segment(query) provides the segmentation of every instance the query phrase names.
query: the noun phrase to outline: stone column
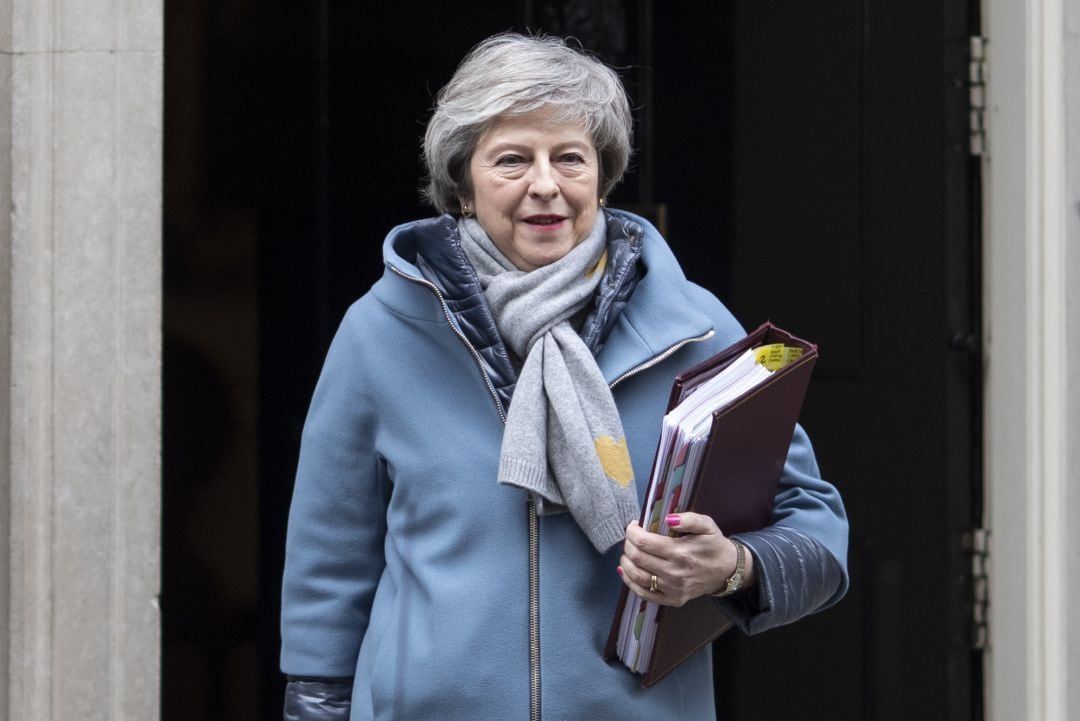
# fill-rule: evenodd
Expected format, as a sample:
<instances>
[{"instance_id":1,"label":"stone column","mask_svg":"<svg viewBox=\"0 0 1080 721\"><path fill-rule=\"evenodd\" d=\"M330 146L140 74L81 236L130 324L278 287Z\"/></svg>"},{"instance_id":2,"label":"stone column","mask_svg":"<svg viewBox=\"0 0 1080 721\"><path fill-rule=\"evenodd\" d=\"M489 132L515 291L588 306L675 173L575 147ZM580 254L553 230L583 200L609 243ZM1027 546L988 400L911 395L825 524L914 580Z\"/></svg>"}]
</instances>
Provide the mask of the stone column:
<instances>
[{"instance_id":1,"label":"stone column","mask_svg":"<svg viewBox=\"0 0 1080 721\"><path fill-rule=\"evenodd\" d=\"M0 719L150 721L159 717L160 296L163 15L162 0L0 0Z\"/></svg>"},{"instance_id":2,"label":"stone column","mask_svg":"<svg viewBox=\"0 0 1080 721\"><path fill-rule=\"evenodd\" d=\"M1068 600L1066 641L1067 647L1066 668L1061 671L1066 679L1066 707L1070 718L1080 718L1080 527L1076 524L1080 516L1080 420L1080 8L1076 2L1065 2L1063 7L1064 101L1064 134L1066 174L1065 185L1065 226L1067 265L1065 276L1068 337L1065 399L1068 406L1065 436L1069 451L1065 461L1069 476L1066 487L1065 512L1069 519L1065 554L1066 594Z\"/></svg>"},{"instance_id":3,"label":"stone column","mask_svg":"<svg viewBox=\"0 0 1080 721\"><path fill-rule=\"evenodd\" d=\"M1024 718L1052 721L1080 718L1080 631L1078 518L1080 497L1076 484L1080 437L1080 404L1077 394L1080 365L1080 222L1080 128L1076 118L1080 97L1076 84L1080 76L1080 15L1073 0L988 0L984 5L984 32L988 37L988 146L984 245L987 370L985 439L987 516L992 534L989 561L990 646L987 655L987 718L996 721Z\"/></svg>"}]
</instances>

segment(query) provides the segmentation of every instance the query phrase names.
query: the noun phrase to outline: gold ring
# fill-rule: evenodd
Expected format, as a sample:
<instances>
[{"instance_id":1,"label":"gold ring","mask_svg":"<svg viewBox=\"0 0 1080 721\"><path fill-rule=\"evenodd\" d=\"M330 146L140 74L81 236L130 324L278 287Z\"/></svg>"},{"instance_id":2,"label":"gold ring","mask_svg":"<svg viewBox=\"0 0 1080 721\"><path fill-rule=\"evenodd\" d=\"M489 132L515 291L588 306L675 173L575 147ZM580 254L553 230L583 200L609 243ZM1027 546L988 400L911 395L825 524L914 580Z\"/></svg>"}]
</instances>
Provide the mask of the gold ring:
<instances>
[{"instance_id":1,"label":"gold ring","mask_svg":"<svg viewBox=\"0 0 1080 721\"><path fill-rule=\"evenodd\" d=\"M651 580L650 584L649 591L653 593L659 593L658 579L656 575L652 573Z\"/></svg>"}]
</instances>

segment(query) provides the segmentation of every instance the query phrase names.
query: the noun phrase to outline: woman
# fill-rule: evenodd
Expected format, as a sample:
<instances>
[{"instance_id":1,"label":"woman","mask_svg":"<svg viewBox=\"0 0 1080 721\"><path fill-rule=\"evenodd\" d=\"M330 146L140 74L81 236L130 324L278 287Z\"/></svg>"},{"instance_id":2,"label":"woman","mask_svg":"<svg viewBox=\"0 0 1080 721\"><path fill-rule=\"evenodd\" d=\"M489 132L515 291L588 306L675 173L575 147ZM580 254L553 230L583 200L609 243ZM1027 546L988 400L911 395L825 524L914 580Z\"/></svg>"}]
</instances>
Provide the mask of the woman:
<instances>
[{"instance_id":1,"label":"woman","mask_svg":"<svg viewBox=\"0 0 1080 721\"><path fill-rule=\"evenodd\" d=\"M624 667L601 659L621 583L657 603L676 605L712 593L744 632L752 633L780 625L835 602L846 591L846 520L838 493L819 474L803 430L796 430L769 528L728 539L709 517L682 513L677 540L645 532L635 523L673 376L745 335L718 299L686 279L663 239L644 219L604 207L630 156L631 119L627 97L614 71L557 39L503 34L475 47L440 94L424 140L429 200L443 216L395 227L384 243L385 276L348 311L329 352L306 422L291 513L284 584L282 670L289 675L287 719L714 719L711 661L704 649L648 691Z\"/></svg>"}]
</instances>

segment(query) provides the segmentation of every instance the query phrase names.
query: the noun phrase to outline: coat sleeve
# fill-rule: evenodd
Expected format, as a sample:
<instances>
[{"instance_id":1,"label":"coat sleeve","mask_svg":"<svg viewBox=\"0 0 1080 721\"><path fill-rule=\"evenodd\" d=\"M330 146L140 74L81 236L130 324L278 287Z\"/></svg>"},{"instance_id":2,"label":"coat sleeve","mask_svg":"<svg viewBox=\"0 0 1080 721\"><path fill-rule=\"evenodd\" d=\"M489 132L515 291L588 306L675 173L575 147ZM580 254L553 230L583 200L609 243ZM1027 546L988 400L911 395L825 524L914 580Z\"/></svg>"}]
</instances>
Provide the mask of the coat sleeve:
<instances>
[{"instance_id":1,"label":"coat sleeve","mask_svg":"<svg viewBox=\"0 0 1080 721\"><path fill-rule=\"evenodd\" d=\"M281 629L282 635L281 670L287 674L302 677L353 677L357 656L369 622L374 595L385 565L384 541L390 485L385 466L375 449L377 431L373 384L365 379L363 328L353 307L337 332L316 387L304 428L288 527L283 584Z\"/></svg>"},{"instance_id":2,"label":"coat sleeve","mask_svg":"<svg viewBox=\"0 0 1080 721\"><path fill-rule=\"evenodd\" d=\"M774 505L772 525L758 531L734 535L753 553L758 581L756 587L717 601L737 626L747 633L756 633L786 624L833 604L843 596L849 584L846 565L848 528L845 510L839 494L831 484L821 479L809 440L801 427L797 425Z\"/></svg>"}]
</instances>

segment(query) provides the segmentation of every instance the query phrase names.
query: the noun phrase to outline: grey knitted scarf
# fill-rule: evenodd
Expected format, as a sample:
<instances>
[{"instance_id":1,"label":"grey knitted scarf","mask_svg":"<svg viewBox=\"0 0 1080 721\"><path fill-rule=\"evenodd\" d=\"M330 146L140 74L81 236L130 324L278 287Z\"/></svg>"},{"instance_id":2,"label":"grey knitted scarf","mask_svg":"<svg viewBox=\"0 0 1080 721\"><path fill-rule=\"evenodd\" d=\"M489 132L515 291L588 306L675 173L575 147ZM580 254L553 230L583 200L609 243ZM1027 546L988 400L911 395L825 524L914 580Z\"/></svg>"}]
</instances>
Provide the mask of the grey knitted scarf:
<instances>
[{"instance_id":1,"label":"grey knitted scarf","mask_svg":"<svg viewBox=\"0 0 1080 721\"><path fill-rule=\"evenodd\" d=\"M638 516L640 508L623 428L612 394L589 349L569 322L594 296L606 263L605 220L601 211L589 236L558 261L529 272L518 270L501 253L475 219L462 219L458 224L464 250L474 265L503 342L524 360L514 392L503 435L498 481L525 489L533 494L541 515L568 511L599 552L605 551L623 538L627 524Z\"/></svg>"}]
</instances>

